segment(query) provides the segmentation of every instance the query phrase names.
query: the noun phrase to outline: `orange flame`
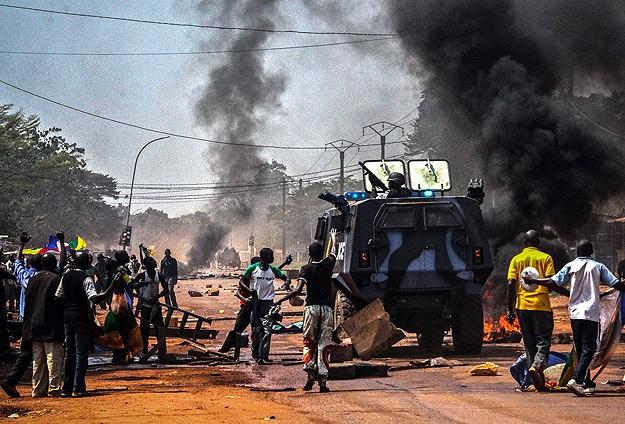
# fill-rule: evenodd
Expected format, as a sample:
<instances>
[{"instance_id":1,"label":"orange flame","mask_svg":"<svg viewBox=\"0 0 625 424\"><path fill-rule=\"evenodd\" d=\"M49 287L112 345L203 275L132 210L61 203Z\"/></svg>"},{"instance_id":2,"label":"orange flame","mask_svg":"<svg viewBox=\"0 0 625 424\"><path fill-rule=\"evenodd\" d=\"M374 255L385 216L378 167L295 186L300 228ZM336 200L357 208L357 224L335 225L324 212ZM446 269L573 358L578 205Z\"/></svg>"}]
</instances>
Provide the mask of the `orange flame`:
<instances>
[{"instance_id":1,"label":"orange flame","mask_svg":"<svg viewBox=\"0 0 625 424\"><path fill-rule=\"evenodd\" d=\"M486 318L484 324L484 341L495 341L520 336L520 329L517 319L511 325L506 318L505 313L496 318Z\"/></svg>"}]
</instances>

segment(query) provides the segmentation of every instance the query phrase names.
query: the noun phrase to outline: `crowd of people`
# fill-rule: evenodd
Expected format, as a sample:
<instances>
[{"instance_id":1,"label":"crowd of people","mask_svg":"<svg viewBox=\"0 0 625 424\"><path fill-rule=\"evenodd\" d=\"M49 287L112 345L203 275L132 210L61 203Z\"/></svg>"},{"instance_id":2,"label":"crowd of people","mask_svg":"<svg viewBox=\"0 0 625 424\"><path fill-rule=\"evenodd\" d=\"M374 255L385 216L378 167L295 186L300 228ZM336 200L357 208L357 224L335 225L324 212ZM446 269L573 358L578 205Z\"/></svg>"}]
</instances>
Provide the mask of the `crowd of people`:
<instances>
[{"instance_id":1,"label":"crowd of people","mask_svg":"<svg viewBox=\"0 0 625 424\"><path fill-rule=\"evenodd\" d=\"M16 361L0 384L5 393L12 397L20 396L16 387L31 364L33 369L32 397L81 397L88 394L85 381L89 353L92 349L94 334L99 324L95 318L97 308L105 310L124 341L124 349L113 349L113 363L126 363L132 361L135 353L131 346L132 332L138 326L133 309L135 298L141 341L141 354L147 356L150 326L154 326L157 337L156 348L159 360L167 359L161 301L168 305L178 308L175 292L178 276L178 263L167 248L158 269L156 260L139 244L139 259L123 250L114 251L110 257L99 253L94 261L90 252L60 249L57 256L52 253L24 256L23 251L30 238L27 233L22 233L18 254L0 270L0 278L13 282L2 287L18 287L16 291L0 290L3 321L0 325L2 345L5 352L9 350L9 338L6 329L7 306L18 310L22 326L22 337ZM321 392L327 392L328 361L333 325L331 293L332 285L331 276L335 261L333 232L329 256L323 259L323 245L315 242L309 246L310 262L301 269L296 288L280 299L275 300L275 279L283 280L289 288L291 283L282 269L293 261L290 254L280 266L273 265L274 255L270 248L263 248L243 273L237 295L241 302L234 328L228 334L220 351L225 353L236 345L238 336L251 324L252 358L259 365L272 363L269 357L273 321L269 317L278 311L280 304L302 294L306 285L306 305L304 309L303 342L304 369L308 377L304 388L309 391L317 381ZM59 245L65 246L63 233L58 233ZM14 296L13 302L6 296L7 292Z\"/></svg>"},{"instance_id":2,"label":"crowd of people","mask_svg":"<svg viewBox=\"0 0 625 424\"><path fill-rule=\"evenodd\" d=\"M159 268L156 261L143 246L139 245L139 259L123 250L115 251L111 257L99 254L94 265L92 255L87 251L68 252L60 248L59 259L52 253L24 257L23 250L30 237L23 232L17 254L0 272L0 280L9 281L0 292L0 347L6 352L10 347L6 329L7 309L17 309L22 325L22 339L17 360L0 385L10 397L20 396L15 386L32 363L32 397L50 396L79 397L86 395L85 375L91 346L96 307L106 309L123 340L124 347L113 351L113 363L126 363L133 360L136 351L132 346L133 330L139 333L141 355L148 355L150 325L154 327L157 337L156 349L160 360L165 360L167 355L161 299L171 308L178 308L175 292L178 276L178 263L167 248ZM597 346L600 318L599 305L600 283L625 292L625 279L618 278L603 264L592 259L593 247L589 241L581 241L576 248L577 257L556 273L552 257L541 250L539 233L531 229L524 236L525 248L510 261L508 272L507 320L518 320L526 353L529 375L537 391L545 390L544 372L548 362L554 323L549 294L552 290L567 297L576 357L576 367L567 387L579 397L592 394L595 385L590 378L589 367ZM233 328L227 335L220 351L226 353L238 344L242 333L251 325L251 358L259 365L269 364L273 319L281 304L301 295L307 289L303 317L303 360L306 377L304 390L311 390L317 382L321 392L328 392L327 382L333 327L332 273L336 262L336 233L331 231L327 256L323 244L315 242L308 247L310 261L300 269L297 286L280 299L276 299L275 280L283 280L289 288L291 283L282 269L293 261L290 256L279 266L274 266L274 252L264 247L243 272L236 295L241 303ZM135 298L140 325L138 330L133 306ZM58 233L60 246L64 246L64 233ZM18 287L16 291L6 290L7 287Z\"/></svg>"},{"instance_id":3,"label":"crowd of people","mask_svg":"<svg viewBox=\"0 0 625 424\"><path fill-rule=\"evenodd\" d=\"M31 236L22 232L17 254L5 268L0 268L0 280L15 282L19 288L17 299L12 304L6 296L6 283L0 289L0 337L2 353L7 353L10 348L7 326L7 309L17 308L22 327L20 350L14 364L0 384L3 391L12 398L21 396L16 387L28 368L32 365L32 397L81 397L88 394L85 382L89 353L92 349L94 334L101 333L104 327L95 319L97 307L108 310L107 323L111 319L123 342L123 347L113 350L113 363L126 363L133 360L135 352L132 335L137 326L133 305L134 299L138 299L141 341L140 352L147 355L150 324L156 328L159 359L165 359L164 327L160 299L165 297L168 304L177 304L173 290L177 280L177 263L167 248L162 264L163 272L158 271L156 261L140 244L140 260L123 250L114 251L112 256L97 255L95 264L89 251L67 251L63 233L58 233L59 247L58 256L51 252L26 256L22 253Z\"/></svg>"}]
</instances>

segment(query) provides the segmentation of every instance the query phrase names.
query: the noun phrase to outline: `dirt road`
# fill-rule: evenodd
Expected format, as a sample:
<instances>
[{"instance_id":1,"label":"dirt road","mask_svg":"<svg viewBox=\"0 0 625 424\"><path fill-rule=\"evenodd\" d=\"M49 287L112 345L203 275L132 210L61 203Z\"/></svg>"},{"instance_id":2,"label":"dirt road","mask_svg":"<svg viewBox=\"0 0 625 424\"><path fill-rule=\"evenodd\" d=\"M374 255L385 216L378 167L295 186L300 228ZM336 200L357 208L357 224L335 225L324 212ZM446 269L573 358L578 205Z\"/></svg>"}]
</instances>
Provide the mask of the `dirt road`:
<instances>
[{"instance_id":1,"label":"dirt road","mask_svg":"<svg viewBox=\"0 0 625 424\"><path fill-rule=\"evenodd\" d=\"M391 372L389 377L334 381L329 382L332 393L302 392L304 375L299 364L300 335L275 335L272 345L274 365L260 366L247 363L224 366L179 366L155 364L125 367L93 364L88 374L87 384L93 395L87 398L73 399L50 398L34 399L27 397L29 392L28 375L19 389L24 396L19 399L0 398L0 419L17 413L16 422L50 423L75 421L81 423L142 422L192 423L197 422L343 422L457 422L461 423L492 422L619 422L625 418L622 395L608 385L599 385L600 393L589 399L577 398L570 394L516 393L508 368L521 352L520 344L503 344L487 345L480 357L454 357L448 347L444 357L460 360L466 365L452 368L415 369ZM210 347L218 348L239 306L228 289L234 286L236 279L182 281L178 295L180 303L202 314L218 317L213 326L221 331L218 339L207 343ZM389 357L375 359L393 366L406 365L409 360L426 357L416 346L414 336L410 336L391 351ZM619 347L614 359L599 381L622 378L625 364L625 348ZM495 362L501 366L498 377L472 377L468 375L469 366L486 361ZM204 291L207 284L222 285L220 296L191 298L185 293L189 289ZM168 351L183 354L190 348L177 339L170 339ZM554 350L568 352L571 345L555 345ZM288 322L298 321L300 316L287 317Z\"/></svg>"}]
</instances>

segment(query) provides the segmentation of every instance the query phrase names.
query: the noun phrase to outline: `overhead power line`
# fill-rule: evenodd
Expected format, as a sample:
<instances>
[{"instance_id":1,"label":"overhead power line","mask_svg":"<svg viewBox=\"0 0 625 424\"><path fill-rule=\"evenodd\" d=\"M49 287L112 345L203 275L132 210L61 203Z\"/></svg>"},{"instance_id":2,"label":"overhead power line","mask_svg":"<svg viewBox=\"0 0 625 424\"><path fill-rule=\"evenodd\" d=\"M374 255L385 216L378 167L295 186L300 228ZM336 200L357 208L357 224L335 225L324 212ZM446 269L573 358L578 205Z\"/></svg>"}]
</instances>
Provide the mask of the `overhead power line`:
<instances>
[{"instance_id":1,"label":"overhead power line","mask_svg":"<svg viewBox=\"0 0 625 424\"><path fill-rule=\"evenodd\" d=\"M205 51L177 52L86 52L63 52L59 51L55 52L35 51L5 50L0 50L0 54L23 55L60 56L86 56L105 57L128 56L179 56L204 55L234 53L242 53L272 51L278 51L306 49L366 43L397 39L399 37L385 37L381 38L371 38L367 39L337 42L300 45L280 46L260 48L238 49L211 50Z\"/></svg>"},{"instance_id":2,"label":"overhead power line","mask_svg":"<svg viewBox=\"0 0 625 424\"><path fill-rule=\"evenodd\" d=\"M0 3L0 7L22 10L26 11L78 17L138 23L179 27L186 27L204 29L262 32L275 33L304 34L309 35L339 35L362 36L396 36L396 33L355 32L349 31L313 31L307 30L285 29L258 28L252 27L226 26L188 23L153 20L103 15L55 10L13 5Z\"/></svg>"},{"instance_id":3,"label":"overhead power line","mask_svg":"<svg viewBox=\"0 0 625 424\"><path fill-rule=\"evenodd\" d=\"M226 199L232 197L232 195L250 193L249 189L240 190L234 189L235 190L224 192L188 194L174 194L160 193L142 194L134 197L144 201L135 204L151 204L149 205L168 203L179 203ZM272 186L261 186L254 190L254 192L276 192L281 189L281 185L277 184ZM398 154L389 157L387 160L396 159L406 159L415 155L413 154ZM320 178L305 180L304 183L311 184L320 181ZM352 177L358 165L351 167L352 171L345 176ZM289 185L295 186L297 181L292 180L285 182ZM331 176L325 176L321 178L326 179Z\"/></svg>"},{"instance_id":4,"label":"overhead power line","mask_svg":"<svg viewBox=\"0 0 625 424\"><path fill-rule=\"evenodd\" d=\"M250 193L249 189L244 190L236 190L218 193L202 193L194 195L153 196L148 194L136 196L137 199L143 200L143 202L140 201L134 204L149 205L154 205L176 203L199 202L213 200L218 200L230 198L235 194L239 194ZM279 185L271 186L260 187L253 192L278 192L281 188L280 184ZM413 154L404 154L391 155L388 159L407 159L415 155ZM316 179L312 179L306 182L310 184L320 180ZM295 185L295 181L286 182L286 183ZM348 176L350 177L354 175L352 171ZM360 168L357 165L351 168Z\"/></svg>"},{"instance_id":5,"label":"overhead power line","mask_svg":"<svg viewBox=\"0 0 625 424\"><path fill-rule=\"evenodd\" d=\"M586 120L594 126L616 137L625 139L625 135L616 132L597 123L589 116L570 100L567 100L567 102L574 111L575 111Z\"/></svg>"},{"instance_id":6,"label":"overhead power line","mask_svg":"<svg viewBox=\"0 0 625 424\"><path fill-rule=\"evenodd\" d=\"M324 146L285 146L262 144L248 144L240 142L229 142L205 138L186 135L172 132L159 130L128 122L108 117L87 111L49 98L17 86L0 79L0 83L19 91L61 107L65 108L96 118L106 121L133 128L138 129L156 134L167 135L174 137L198 141L202 141L213 144L237 146L251 148L262 148L284 150L324 150Z\"/></svg>"}]
</instances>

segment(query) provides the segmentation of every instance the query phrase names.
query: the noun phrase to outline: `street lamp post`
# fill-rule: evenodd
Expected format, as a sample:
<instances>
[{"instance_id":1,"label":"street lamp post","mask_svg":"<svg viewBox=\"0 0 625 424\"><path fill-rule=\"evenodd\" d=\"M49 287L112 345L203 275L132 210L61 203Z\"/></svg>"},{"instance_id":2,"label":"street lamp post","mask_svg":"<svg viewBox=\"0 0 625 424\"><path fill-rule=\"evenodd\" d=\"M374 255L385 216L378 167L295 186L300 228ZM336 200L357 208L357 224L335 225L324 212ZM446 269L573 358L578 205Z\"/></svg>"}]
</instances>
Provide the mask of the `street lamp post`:
<instances>
[{"instance_id":1,"label":"street lamp post","mask_svg":"<svg viewBox=\"0 0 625 424\"><path fill-rule=\"evenodd\" d=\"M139 151L136 157L133 170L131 185L129 199L128 209L127 213L126 226L128 226L131 212L131 206L134 186L136 171L138 160L141 154L146 147L155 142L163 139L170 138L169 136L162 137L151 140L144 145ZM125 245L124 248L125 250Z\"/></svg>"}]
</instances>

